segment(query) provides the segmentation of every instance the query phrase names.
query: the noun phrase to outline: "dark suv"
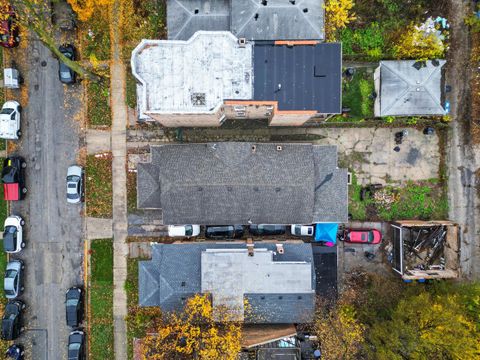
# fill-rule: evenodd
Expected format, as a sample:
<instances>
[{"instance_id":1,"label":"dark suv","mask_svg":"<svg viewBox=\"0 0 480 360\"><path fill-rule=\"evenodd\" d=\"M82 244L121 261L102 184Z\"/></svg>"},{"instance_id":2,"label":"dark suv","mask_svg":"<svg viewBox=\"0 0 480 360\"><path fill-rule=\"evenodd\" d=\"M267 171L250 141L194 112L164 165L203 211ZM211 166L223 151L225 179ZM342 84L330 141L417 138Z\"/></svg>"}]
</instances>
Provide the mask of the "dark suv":
<instances>
[{"instance_id":1,"label":"dark suv","mask_svg":"<svg viewBox=\"0 0 480 360\"><path fill-rule=\"evenodd\" d=\"M22 312L25 307L24 303L18 300L12 300L7 303L5 308L2 320L2 327L1 338L4 340L15 340L20 334L23 330L22 323Z\"/></svg>"},{"instance_id":2,"label":"dark suv","mask_svg":"<svg viewBox=\"0 0 480 360\"><path fill-rule=\"evenodd\" d=\"M83 314L83 304L82 289L77 287L72 287L67 291L66 296L66 315L67 325L74 328L78 326L82 322Z\"/></svg>"},{"instance_id":3,"label":"dark suv","mask_svg":"<svg viewBox=\"0 0 480 360\"><path fill-rule=\"evenodd\" d=\"M206 226L205 237L213 239L228 239L241 238L244 233L244 227L241 225L222 225L218 226Z\"/></svg>"},{"instance_id":4,"label":"dark suv","mask_svg":"<svg viewBox=\"0 0 480 360\"><path fill-rule=\"evenodd\" d=\"M260 235L281 235L285 234L286 230L286 226L282 225L270 224L259 224L257 225L250 225L249 230L249 232L253 235L259 236Z\"/></svg>"},{"instance_id":5,"label":"dark suv","mask_svg":"<svg viewBox=\"0 0 480 360\"><path fill-rule=\"evenodd\" d=\"M22 157L16 156L12 156L6 158L3 163L3 167L1 175L2 177L2 182L4 185L4 200L20 200L24 199L27 192L27 188L25 186L25 173L26 163Z\"/></svg>"}]
</instances>

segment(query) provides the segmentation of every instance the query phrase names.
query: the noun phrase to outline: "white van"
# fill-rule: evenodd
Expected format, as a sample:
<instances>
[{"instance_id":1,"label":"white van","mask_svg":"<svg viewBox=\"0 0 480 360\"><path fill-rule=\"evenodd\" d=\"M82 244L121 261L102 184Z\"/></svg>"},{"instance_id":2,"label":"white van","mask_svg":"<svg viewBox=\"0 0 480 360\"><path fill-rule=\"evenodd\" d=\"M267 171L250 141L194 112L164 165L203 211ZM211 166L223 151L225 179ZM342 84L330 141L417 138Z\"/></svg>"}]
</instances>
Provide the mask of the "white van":
<instances>
[{"instance_id":1,"label":"white van","mask_svg":"<svg viewBox=\"0 0 480 360\"><path fill-rule=\"evenodd\" d=\"M16 101L8 101L4 103L0 112L0 138L4 139L13 140L18 140L21 135L20 123L21 121L20 116L21 108L20 104Z\"/></svg>"}]
</instances>

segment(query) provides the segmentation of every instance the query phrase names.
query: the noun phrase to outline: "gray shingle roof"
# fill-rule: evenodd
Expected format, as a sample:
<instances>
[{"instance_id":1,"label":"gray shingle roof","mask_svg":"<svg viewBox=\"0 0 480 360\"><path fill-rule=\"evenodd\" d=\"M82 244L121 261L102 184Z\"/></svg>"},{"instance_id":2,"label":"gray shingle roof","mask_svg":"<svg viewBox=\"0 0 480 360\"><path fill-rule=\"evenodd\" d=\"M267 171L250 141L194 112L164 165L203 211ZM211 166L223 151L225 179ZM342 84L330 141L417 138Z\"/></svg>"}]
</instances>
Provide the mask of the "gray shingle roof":
<instances>
[{"instance_id":1,"label":"gray shingle roof","mask_svg":"<svg viewBox=\"0 0 480 360\"><path fill-rule=\"evenodd\" d=\"M376 89L378 96L376 100L375 112L375 116L403 116L426 115L443 115L446 113L442 103L442 69L446 62L445 60L425 61L426 66L417 69L414 65L419 62L412 60L403 60L401 61L381 61L379 68L379 88Z\"/></svg>"},{"instance_id":2,"label":"gray shingle roof","mask_svg":"<svg viewBox=\"0 0 480 360\"><path fill-rule=\"evenodd\" d=\"M253 40L287 40L324 39L324 12L322 0L305 0L293 2L286 0L268 0L263 3L259 0L167 0L167 16L168 38L176 40L188 40L196 31L203 30L230 31L238 37L243 37Z\"/></svg>"},{"instance_id":3,"label":"gray shingle roof","mask_svg":"<svg viewBox=\"0 0 480 360\"><path fill-rule=\"evenodd\" d=\"M160 306L163 311L177 311L182 309L186 299L196 293L201 293L201 253L207 249L246 249L245 244L235 243L193 243L189 244L158 244L152 245L152 259L148 261L139 261L139 306ZM296 261L303 261L312 264L312 289L311 293L291 294L245 294L244 298L248 299L251 306L251 311L246 312L245 323L297 323L310 321L313 315L314 305L315 271L313 271L313 256L311 244L302 244L284 243L285 254L274 253L273 260L285 262ZM273 251L277 250L275 244L269 243L257 244L256 247Z\"/></svg>"},{"instance_id":4,"label":"gray shingle roof","mask_svg":"<svg viewBox=\"0 0 480 360\"><path fill-rule=\"evenodd\" d=\"M347 176L345 171L336 169L336 146L320 147L307 144L211 143L207 144L169 145L151 147L152 163L138 163L137 192L139 208L162 208L164 224L196 224L209 225L257 223L282 224L342 221L347 221ZM281 151L277 150L277 145L282 147Z\"/></svg>"}]
</instances>

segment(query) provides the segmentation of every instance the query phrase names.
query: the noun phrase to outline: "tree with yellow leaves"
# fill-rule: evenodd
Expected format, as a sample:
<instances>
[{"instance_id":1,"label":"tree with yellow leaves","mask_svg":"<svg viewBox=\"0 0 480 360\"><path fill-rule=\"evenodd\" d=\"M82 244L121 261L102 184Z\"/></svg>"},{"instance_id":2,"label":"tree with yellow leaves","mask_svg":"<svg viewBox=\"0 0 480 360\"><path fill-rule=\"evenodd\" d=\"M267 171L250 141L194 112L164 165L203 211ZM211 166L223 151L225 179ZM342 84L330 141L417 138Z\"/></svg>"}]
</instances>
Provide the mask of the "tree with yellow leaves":
<instances>
[{"instance_id":1,"label":"tree with yellow leaves","mask_svg":"<svg viewBox=\"0 0 480 360\"><path fill-rule=\"evenodd\" d=\"M29 30L36 34L37 38L56 56L70 68L82 77L95 81L100 80L99 76L83 66L77 61L73 61L62 54L58 49L58 45L54 35L57 28L51 21L51 12L50 1L38 0L22 0L16 2L14 9L17 20L24 28ZM0 0L0 9L8 9L10 5L10 0ZM5 10L1 10L0 19L4 14Z\"/></svg>"},{"instance_id":2,"label":"tree with yellow leaves","mask_svg":"<svg viewBox=\"0 0 480 360\"><path fill-rule=\"evenodd\" d=\"M147 335L144 339L144 344L142 354L145 360L195 359L206 360L216 359L229 360L235 360L240 350L241 327L238 322L232 321L227 311L212 307L209 295L196 295L187 300L184 311L177 313L171 313L164 315L157 326L155 333Z\"/></svg>"},{"instance_id":3,"label":"tree with yellow leaves","mask_svg":"<svg viewBox=\"0 0 480 360\"><path fill-rule=\"evenodd\" d=\"M113 4L113 0L67 0L67 1L78 16L79 20L83 21L87 21L93 14L96 6L109 6Z\"/></svg>"},{"instance_id":4,"label":"tree with yellow leaves","mask_svg":"<svg viewBox=\"0 0 480 360\"><path fill-rule=\"evenodd\" d=\"M336 41L336 35L337 31L343 29L348 24L356 19L355 13L351 12L354 6L354 0L328 0L324 6L326 16L325 25L326 35L327 41Z\"/></svg>"},{"instance_id":5,"label":"tree with yellow leaves","mask_svg":"<svg viewBox=\"0 0 480 360\"><path fill-rule=\"evenodd\" d=\"M439 58L443 57L445 49L443 43L434 32L427 33L411 24L402 34L394 47L395 56L399 59L405 59L426 60Z\"/></svg>"}]
</instances>

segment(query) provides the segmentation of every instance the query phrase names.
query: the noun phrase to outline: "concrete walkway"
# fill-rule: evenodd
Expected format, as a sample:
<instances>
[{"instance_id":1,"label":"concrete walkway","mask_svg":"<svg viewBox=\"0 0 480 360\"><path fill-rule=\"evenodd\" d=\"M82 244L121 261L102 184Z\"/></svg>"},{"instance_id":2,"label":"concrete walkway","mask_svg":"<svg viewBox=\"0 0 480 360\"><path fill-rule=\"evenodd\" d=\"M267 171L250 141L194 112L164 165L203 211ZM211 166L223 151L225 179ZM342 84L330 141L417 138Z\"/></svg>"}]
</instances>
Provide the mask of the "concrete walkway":
<instances>
[{"instance_id":1,"label":"concrete walkway","mask_svg":"<svg viewBox=\"0 0 480 360\"><path fill-rule=\"evenodd\" d=\"M112 21L112 62L110 70L111 80L111 99L112 117L111 148L113 156L112 170L113 186L113 212L114 266L113 272L114 282L113 307L114 327L114 348L116 360L127 360L127 342L125 318L127 314L127 300L124 285L127 273L128 244L126 243L127 231L126 181L126 128L128 116L125 100L125 70L121 60L120 21ZM112 19L120 19L120 0L116 0L112 8Z\"/></svg>"},{"instance_id":2,"label":"concrete walkway","mask_svg":"<svg viewBox=\"0 0 480 360\"><path fill-rule=\"evenodd\" d=\"M85 221L86 223L86 236L88 240L103 239L112 238L113 236L112 223L112 219L108 219L88 217Z\"/></svg>"},{"instance_id":3,"label":"concrete walkway","mask_svg":"<svg viewBox=\"0 0 480 360\"><path fill-rule=\"evenodd\" d=\"M109 131L88 129L86 134L87 152L88 154L92 154L109 151L111 150L110 137L111 135Z\"/></svg>"}]
</instances>

